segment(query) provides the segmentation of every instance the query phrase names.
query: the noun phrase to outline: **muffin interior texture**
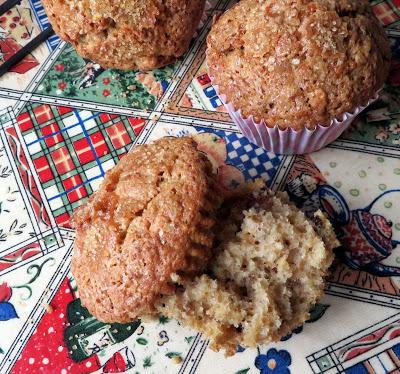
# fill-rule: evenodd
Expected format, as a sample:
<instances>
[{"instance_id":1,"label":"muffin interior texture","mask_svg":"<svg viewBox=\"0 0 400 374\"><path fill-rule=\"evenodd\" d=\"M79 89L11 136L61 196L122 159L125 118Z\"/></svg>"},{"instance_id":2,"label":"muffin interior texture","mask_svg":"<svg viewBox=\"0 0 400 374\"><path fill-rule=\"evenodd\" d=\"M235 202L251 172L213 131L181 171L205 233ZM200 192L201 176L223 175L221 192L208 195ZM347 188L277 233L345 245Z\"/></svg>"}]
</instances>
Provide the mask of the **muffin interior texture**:
<instances>
[{"instance_id":1,"label":"muffin interior texture","mask_svg":"<svg viewBox=\"0 0 400 374\"><path fill-rule=\"evenodd\" d=\"M95 61L105 68L136 69L146 70L164 66L173 62L185 52L203 14L205 0L114 0L43 0L44 7L51 23L58 35L63 39L71 43L81 56Z\"/></svg>"},{"instance_id":2,"label":"muffin interior texture","mask_svg":"<svg viewBox=\"0 0 400 374\"><path fill-rule=\"evenodd\" d=\"M76 210L73 219L76 235L74 253L72 261L72 272L76 279L82 303L97 319L107 322L129 322L141 316L155 313L154 304L160 295L173 293L176 287L171 276L176 273L185 276L193 276L203 271L211 255L214 235L212 230L215 223L215 215L221 201L210 161L196 148L196 144L191 138L164 138L148 145L139 146L125 156L106 176L98 191L82 206Z\"/></svg>"},{"instance_id":3,"label":"muffin interior texture","mask_svg":"<svg viewBox=\"0 0 400 374\"><path fill-rule=\"evenodd\" d=\"M310 309L322 294L326 272L333 259L332 249L338 245L330 223L321 212L317 212L313 222L309 220L289 201L286 193L273 194L267 189L258 185L250 195L237 197L224 203L218 236L219 245L215 251L215 255L207 272L189 281L181 280L181 288L173 295L162 297L158 303L158 311L202 332L211 340L211 348L217 350L223 349L228 356L234 354L238 344L249 347L278 340L308 319Z\"/></svg>"},{"instance_id":4,"label":"muffin interior texture","mask_svg":"<svg viewBox=\"0 0 400 374\"><path fill-rule=\"evenodd\" d=\"M340 120L345 112L352 112L356 107L366 104L383 85L388 73L390 62L390 48L385 32L373 14L367 0L242 0L222 15L214 24L207 40L207 62L209 70L220 91L236 109L240 109L244 117L253 116L257 122L263 121L269 128L277 125L282 128L290 127L298 130L305 127L312 129L318 124L328 125L335 118Z\"/></svg>"}]
</instances>

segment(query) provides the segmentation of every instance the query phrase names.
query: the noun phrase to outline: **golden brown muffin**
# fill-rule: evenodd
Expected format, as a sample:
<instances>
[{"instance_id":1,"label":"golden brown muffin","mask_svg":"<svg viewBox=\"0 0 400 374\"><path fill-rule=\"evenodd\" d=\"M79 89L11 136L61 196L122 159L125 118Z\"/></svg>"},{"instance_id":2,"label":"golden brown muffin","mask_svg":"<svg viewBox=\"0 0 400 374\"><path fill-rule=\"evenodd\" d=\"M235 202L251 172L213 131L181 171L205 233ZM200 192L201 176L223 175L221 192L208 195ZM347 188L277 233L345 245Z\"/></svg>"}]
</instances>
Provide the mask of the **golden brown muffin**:
<instances>
[{"instance_id":1,"label":"golden brown muffin","mask_svg":"<svg viewBox=\"0 0 400 374\"><path fill-rule=\"evenodd\" d=\"M174 273L183 277L196 275L205 268L211 253L215 215L221 200L210 163L203 154L196 149L196 143L191 138L164 138L148 145L137 146L122 159L106 176L98 191L93 194L87 203L76 210L73 219L73 225L76 229L76 238L72 263L72 272L76 279L82 303L94 317L106 322L127 322L142 316L154 313L154 303L160 296L175 292Z\"/></svg>"},{"instance_id":2,"label":"golden brown muffin","mask_svg":"<svg viewBox=\"0 0 400 374\"><path fill-rule=\"evenodd\" d=\"M203 332L211 341L211 348L217 350L224 349L227 356L234 354L238 344L246 347L250 347L278 340L309 319L309 310L323 294L324 278L333 259L332 249L339 245L330 223L321 212L316 212L313 223L290 202L286 193L280 192L275 195L259 184L255 184L251 195L239 196L224 203L218 238L220 242L207 274L202 275L189 282L181 281L182 287L176 294L161 298L157 307L161 313L177 319L182 323Z\"/></svg>"},{"instance_id":3,"label":"golden brown muffin","mask_svg":"<svg viewBox=\"0 0 400 374\"><path fill-rule=\"evenodd\" d=\"M389 43L383 29L373 14L367 0L242 0L221 16L213 26L207 40L207 62L210 73L214 78L219 90L236 109L241 109L243 117L253 116L257 122L264 120L269 127L314 128L316 124L329 124L333 118L341 119L344 113L353 111L357 106L364 105L383 85L388 73L390 61Z\"/></svg>"},{"instance_id":4,"label":"golden brown muffin","mask_svg":"<svg viewBox=\"0 0 400 374\"><path fill-rule=\"evenodd\" d=\"M42 0L45 10L54 29L59 36L73 45L81 56L96 61L104 68L137 69L145 70L164 66L173 62L186 52L203 13L205 0L70 0Z\"/></svg>"}]
</instances>

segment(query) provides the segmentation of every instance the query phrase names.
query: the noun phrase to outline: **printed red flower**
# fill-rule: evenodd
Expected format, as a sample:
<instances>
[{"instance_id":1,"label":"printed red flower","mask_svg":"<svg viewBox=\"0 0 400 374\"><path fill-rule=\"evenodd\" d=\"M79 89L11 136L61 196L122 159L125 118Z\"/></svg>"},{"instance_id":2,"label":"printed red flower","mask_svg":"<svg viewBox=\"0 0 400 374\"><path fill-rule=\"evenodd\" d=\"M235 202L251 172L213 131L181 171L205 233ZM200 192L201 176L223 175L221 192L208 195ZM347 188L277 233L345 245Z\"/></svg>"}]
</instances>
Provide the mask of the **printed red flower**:
<instances>
[{"instance_id":1,"label":"printed red flower","mask_svg":"<svg viewBox=\"0 0 400 374\"><path fill-rule=\"evenodd\" d=\"M60 72L64 71L65 67L65 65L63 64L59 64L55 65L55 70Z\"/></svg>"},{"instance_id":2,"label":"printed red flower","mask_svg":"<svg viewBox=\"0 0 400 374\"><path fill-rule=\"evenodd\" d=\"M106 89L104 89L102 93L103 95L103 96L107 97L111 94L110 90Z\"/></svg>"},{"instance_id":3,"label":"printed red flower","mask_svg":"<svg viewBox=\"0 0 400 374\"><path fill-rule=\"evenodd\" d=\"M59 82L58 84L58 88L62 90L66 88L67 86L68 85L64 82Z\"/></svg>"},{"instance_id":4,"label":"printed red flower","mask_svg":"<svg viewBox=\"0 0 400 374\"><path fill-rule=\"evenodd\" d=\"M0 17L0 23L5 23L7 19L7 18L3 16L4 17Z\"/></svg>"},{"instance_id":5,"label":"printed red flower","mask_svg":"<svg viewBox=\"0 0 400 374\"><path fill-rule=\"evenodd\" d=\"M3 282L0 286L0 302L4 302L9 301L12 295L12 289L6 284L8 283Z\"/></svg>"},{"instance_id":6,"label":"printed red flower","mask_svg":"<svg viewBox=\"0 0 400 374\"><path fill-rule=\"evenodd\" d=\"M111 81L109 77L105 77L104 79L103 77L103 83L104 85L108 85Z\"/></svg>"},{"instance_id":7,"label":"printed red flower","mask_svg":"<svg viewBox=\"0 0 400 374\"><path fill-rule=\"evenodd\" d=\"M16 27L16 24L14 23L12 23L8 26L12 29Z\"/></svg>"},{"instance_id":8,"label":"printed red flower","mask_svg":"<svg viewBox=\"0 0 400 374\"><path fill-rule=\"evenodd\" d=\"M11 19L15 22L18 22L20 19L21 18L16 16Z\"/></svg>"}]
</instances>

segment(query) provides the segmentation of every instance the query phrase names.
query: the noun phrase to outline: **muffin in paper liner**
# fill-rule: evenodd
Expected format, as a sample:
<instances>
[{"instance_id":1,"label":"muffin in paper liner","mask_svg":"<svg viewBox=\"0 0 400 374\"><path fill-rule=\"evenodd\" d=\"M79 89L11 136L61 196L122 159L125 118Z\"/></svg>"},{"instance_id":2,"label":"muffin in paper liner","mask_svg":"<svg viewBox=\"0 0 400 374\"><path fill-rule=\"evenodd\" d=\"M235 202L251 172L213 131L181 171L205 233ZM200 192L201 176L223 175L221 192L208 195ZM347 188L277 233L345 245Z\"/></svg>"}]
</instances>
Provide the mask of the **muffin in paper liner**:
<instances>
[{"instance_id":1,"label":"muffin in paper liner","mask_svg":"<svg viewBox=\"0 0 400 374\"><path fill-rule=\"evenodd\" d=\"M316 151L338 138L350 125L356 116L377 97L377 93L384 84L390 69L390 44L384 29L375 16L368 1L340 0L306 1L278 0L263 1L255 0L241 0L216 19L207 37L206 61L210 78L214 77L212 83L218 87L227 110L244 135L253 143L279 154L301 154Z\"/></svg>"},{"instance_id":2,"label":"muffin in paper liner","mask_svg":"<svg viewBox=\"0 0 400 374\"><path fill-rule=\"evenodd\" d=\"M264 121L256 122L252 116L245 118L241 115L241 110L236 109L231 103L226 102L226 96L218 91L218 85L213 85L220 98L233 121L237 125L244 136L251 142L267 150L277 154L305 154L317 151L336 140L351 124L358 114L360 114L365 108L378 99L380 90L363 106L356 107L351 113L347 112L342 115L342 119L333 119L329 125L317 124L314 130L306 128L297 131L289 127L283 130L277 125L273 127L268 127Z\"/></svg>"}]
</instances>

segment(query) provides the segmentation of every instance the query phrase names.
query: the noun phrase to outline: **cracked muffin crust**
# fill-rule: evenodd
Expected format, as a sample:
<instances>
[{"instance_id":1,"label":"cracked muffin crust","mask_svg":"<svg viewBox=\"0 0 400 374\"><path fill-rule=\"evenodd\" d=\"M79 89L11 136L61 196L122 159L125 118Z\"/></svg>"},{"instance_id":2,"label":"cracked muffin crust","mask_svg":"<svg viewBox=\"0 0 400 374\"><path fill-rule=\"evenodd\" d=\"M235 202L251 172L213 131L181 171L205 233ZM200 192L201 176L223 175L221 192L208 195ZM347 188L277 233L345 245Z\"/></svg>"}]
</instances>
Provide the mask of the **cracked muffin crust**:
<instances>
[{"instance_id":1,"label":"cracked muffin crust","mask_svg":"<svg viewBox=\"0 0 400 374\"><path fill-rule=\"evenodd\" d=\"M154 314L154 304L160 296L175 292L174 276L191 277L203 271L210 257L213 243L213 229L216 211L219 207L221 199L210 162L196 147L195 141L190 138L164 138L147 145L137 146L124 157L106 176L98 191L93 194L87 203L77 209L71 222L76 229L75 247L72 262L72 272L76 279L82 303L96 319L107 322L129 322L140 316Z\"/></svg>"},{"instance_id":2,"label":"cracked muffin crust","mask_svg":"<svg viewBox=\"0 0 400 374\"><path fill-rule=\"evenodd\" d=\"M70 0L42 0L45 10L54 29L59 36L73 45L81 56L95 61L105 68L134 69L146 70L164 66L175 61L186 52L192 37L200 21L205 5L205 0Z\"/></svg>"},{"instance_id":3,"label":"cracked muffin crust","mask_svg":"<svg viewBox=\"0 0 400 374\"><path fill-rule=\"evenodd\" d=\"M242 0L226 12L215 22L207 39L207 62L210 73L221 94L226 95L226 101L230 103L246 117L253 116L257 122L264 121L269 128L278 125L283 129L289 127L299 130L305 127L312 129L318 124L328 125L333 118L341 119L343 114L367 103L383 85L389 71L390 59L389 43L383 29L373 14L367 0Z\"/></svg>"},{"instance_id":4,"label":"cracked muffin crust","mask_svg":"<svg viewBox=\"0 0 400 374\"><path fill-rule=\"evenodd\" d=\"M333 259L332 249L339 245L330 223L320 211L315 214L314 221L310 220L290 202L286 193L278 192L275 196L261 184L248 185L251 193L237 196L223 203L221 222L217 228L220 245L216 248L215 255L207 272L190 281L181 281L182 286L175 294L161 298L158 303L158 309L162 314L175 318L183 324L194 328L204 333L211 341L210 347L215 350L225 350L225 355L234 355L238 344L246 347L250 347L278 340L309 319L309 310L323 294L324 278Z\"/></svg>"}]
</instances>

